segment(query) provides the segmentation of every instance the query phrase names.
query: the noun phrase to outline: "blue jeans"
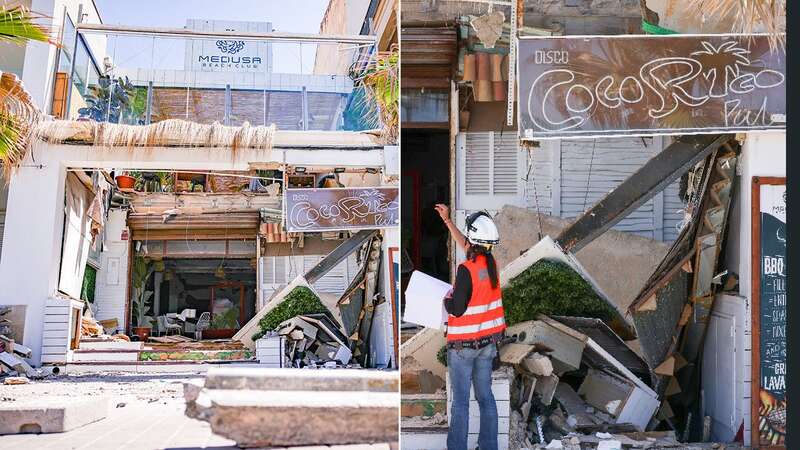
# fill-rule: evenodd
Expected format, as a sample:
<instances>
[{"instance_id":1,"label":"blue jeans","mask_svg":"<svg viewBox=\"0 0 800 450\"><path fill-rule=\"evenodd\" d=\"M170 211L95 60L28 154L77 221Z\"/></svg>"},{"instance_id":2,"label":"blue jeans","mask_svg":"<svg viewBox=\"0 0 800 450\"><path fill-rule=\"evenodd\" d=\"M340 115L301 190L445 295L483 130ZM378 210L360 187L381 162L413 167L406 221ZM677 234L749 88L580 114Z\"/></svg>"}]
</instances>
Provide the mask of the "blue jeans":
<instances>
[{"instance_id":1,"label":"blue jeans","mask_svg":"<svg viewBox=\"0 0 800 450\"><path fill-rule=\"evenodd\" d=\"M498 416L496 403L491 388L491 383L493 360L497 353L496 345L491 344L480 349L474 349L448 350L447 360L452 399L447 446L448 450L467 450L467 444L469 425L469 415L470 385L474 387L475 397L478 403L480 412L480 428L478 442L478 449L483 450L498 450Z\"/></svg>"}]
</instances>

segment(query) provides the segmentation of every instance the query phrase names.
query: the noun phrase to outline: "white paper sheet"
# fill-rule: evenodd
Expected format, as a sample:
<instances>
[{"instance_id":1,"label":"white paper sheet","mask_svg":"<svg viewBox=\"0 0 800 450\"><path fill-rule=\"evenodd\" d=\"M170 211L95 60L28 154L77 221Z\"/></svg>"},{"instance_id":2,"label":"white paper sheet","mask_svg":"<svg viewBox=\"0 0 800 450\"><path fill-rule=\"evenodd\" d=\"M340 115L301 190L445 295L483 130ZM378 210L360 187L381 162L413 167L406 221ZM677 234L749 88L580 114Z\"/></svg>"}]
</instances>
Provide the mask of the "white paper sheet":
<instances>
[{"instance_id":1,"label":"white paper sheet","mask_svg":"<svg viewBox=\"0 0 800 450\"><path fill-rule=\"evenodd\" d=\"M419 271L414 271L405 292L406 301L404 319L405 321L426 327L444 330L447 316L443 300L453 287L451 285Z\"/></svg>"}]
</instances>

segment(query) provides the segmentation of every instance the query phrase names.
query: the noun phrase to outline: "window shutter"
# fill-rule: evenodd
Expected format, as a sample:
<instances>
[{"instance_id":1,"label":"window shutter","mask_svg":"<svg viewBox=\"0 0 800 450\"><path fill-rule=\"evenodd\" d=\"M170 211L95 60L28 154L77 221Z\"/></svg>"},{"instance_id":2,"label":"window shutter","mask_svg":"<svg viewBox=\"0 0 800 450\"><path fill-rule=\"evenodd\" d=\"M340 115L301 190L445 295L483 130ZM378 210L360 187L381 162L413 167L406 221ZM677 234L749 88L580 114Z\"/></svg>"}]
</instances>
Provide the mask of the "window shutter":
<instances>
[{"instance_id":1,"label":"window shutter","mask_svg":"<svg viewBox=\"0 0 800 450\"><path fill-rule=\"evenodd\" d=\"M516 134L510 131L505 133L489 132L471 132L458 134L457 143L457 169L458 187L456 209L463 210L497 210L498 206L509 204L524 207L524 190L520 167L524 167L525 153L520 150Z\"/></svg>"},{"instance_id":2,"label":"window shutter","mask_svg":"<svg viewBox=\"0 0 800 450\"><path fill-rule=\"evenodd\" d=\"M487 194L491 194L491 137L489 133L468 133L466 136L466 148L465 173L466 195Z\"/></svg>"},{"instance_id":3,"label":"window shutter","mask_svg":"<svg viewBox=\"0 0 800 450\"><path fill-rule=\"evenodd\" d=\"M520 152L517 135L513 133L504 133L502 135L495 133L493 147L493 194L501 194L516 195L519 189L518 160L518 156Z\"/></svg>"}]
</instances>

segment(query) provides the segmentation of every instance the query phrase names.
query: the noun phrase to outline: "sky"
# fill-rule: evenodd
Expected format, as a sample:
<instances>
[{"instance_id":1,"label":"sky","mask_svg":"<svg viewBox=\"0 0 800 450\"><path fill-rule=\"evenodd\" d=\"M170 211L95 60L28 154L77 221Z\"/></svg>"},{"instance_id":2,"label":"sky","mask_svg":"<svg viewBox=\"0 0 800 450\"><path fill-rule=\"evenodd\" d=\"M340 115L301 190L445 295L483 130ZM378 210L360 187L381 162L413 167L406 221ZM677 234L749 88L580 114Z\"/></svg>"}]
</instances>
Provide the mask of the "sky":
<instances>
[{"instance_id":1,"label":"sky","mask_svg":"<svg viewBox=\"0 0 800 450\"><path fill-rule=\"evenodd\" d=\"M170 28L184 28L187 19L235 20L261 22L272 22L275 31L306 33L317 33L329 0L147 0L95 0L104 24ZM145 42L145 38L128 38L109 39L107 48L110 53L117 52L115 61L120 64L141 65L146 57L148 66L152 58L158 68L179 68L170 66L176 63L182 66L184 42L175 40L162 43L156 51L163 54L149 56L143 47L153 47ZM274 72L297 73L301 71L300 44L273 44ZM314 44L302 44L302 73L309 73L313 68L313 61L316 50Z\"/></svg>"}]
</instances>

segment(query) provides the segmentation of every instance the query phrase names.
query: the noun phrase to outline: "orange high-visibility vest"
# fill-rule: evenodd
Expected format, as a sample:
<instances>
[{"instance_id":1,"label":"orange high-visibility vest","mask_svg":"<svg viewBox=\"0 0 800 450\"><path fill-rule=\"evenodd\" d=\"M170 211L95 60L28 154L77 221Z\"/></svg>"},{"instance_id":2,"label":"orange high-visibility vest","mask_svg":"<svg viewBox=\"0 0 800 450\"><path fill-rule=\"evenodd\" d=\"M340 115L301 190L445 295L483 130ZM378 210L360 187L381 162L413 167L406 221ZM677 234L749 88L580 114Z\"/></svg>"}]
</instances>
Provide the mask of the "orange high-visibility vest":
<instances>
[{"instance_id":1,"label":"orange high-visibility vest","mask_svg":"<svg viewBox=\"0 0 800 450\"><path fill-rule=\"evenodd\" d=\"M447 338L448 342L478 340L504 331L506 327L500 287L492 288L485 255L478 255L473 262L469 259L461 264L467 268L470 274L472 286L472 294L464 314L460 318L449 314L447 326Z\"/></svg>"}]
</instances>

